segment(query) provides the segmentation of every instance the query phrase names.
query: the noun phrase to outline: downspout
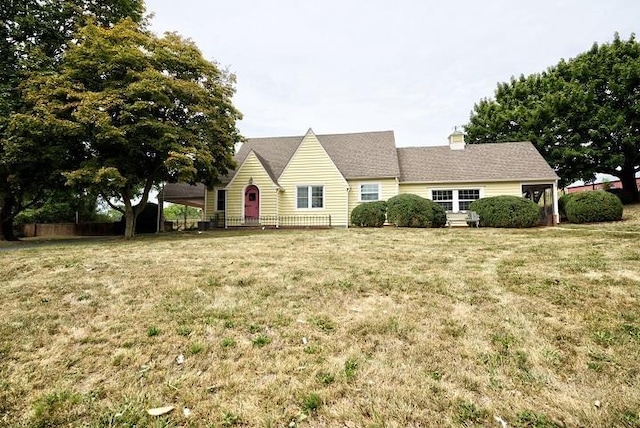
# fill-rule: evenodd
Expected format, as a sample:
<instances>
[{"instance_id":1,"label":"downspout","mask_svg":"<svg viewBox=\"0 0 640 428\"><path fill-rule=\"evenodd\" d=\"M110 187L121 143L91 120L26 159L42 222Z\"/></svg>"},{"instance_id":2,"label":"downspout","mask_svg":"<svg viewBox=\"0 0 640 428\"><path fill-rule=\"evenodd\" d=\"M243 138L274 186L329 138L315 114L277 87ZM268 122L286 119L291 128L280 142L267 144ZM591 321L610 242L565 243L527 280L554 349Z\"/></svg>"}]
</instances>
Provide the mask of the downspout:
<instances>
[{"instance_id":1,"label":"downspout","mask_svg":"<svg viewBox=\"0 0 640 428\"><path fill-rule=\"evenodd\" d=\"M276 187L276 197L275 216L275 228L278 229L279 227L279 200L280 188L278 187Z\"/></svg>"},{"instance_id":2,"label":"downspout","mask_svg":"<svg viewBox=\"0 0 640 428\"><path fill-rule=\"evenodd\" d=\"M345 228L349 229L349 194L350 188L348 185L346 188L346 223Z\"/></svg>"}]
</instances>

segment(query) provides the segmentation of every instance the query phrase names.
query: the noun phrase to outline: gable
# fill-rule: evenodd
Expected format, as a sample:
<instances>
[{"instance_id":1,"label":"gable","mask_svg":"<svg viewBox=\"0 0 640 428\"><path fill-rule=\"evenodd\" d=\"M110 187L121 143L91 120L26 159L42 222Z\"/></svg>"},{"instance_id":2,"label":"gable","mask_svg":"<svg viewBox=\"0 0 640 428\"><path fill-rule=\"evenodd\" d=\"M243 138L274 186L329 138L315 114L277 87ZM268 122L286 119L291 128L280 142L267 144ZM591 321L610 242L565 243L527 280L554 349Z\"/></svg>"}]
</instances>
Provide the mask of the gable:
<instances>
[{"instance_id":1,"label":"gable","mask_svg":"<svg viewBox=\"0 0 640 428\"><path fill-rule=\"evenodd\" d=\"M292 181L298 182L299 180L316 181L339 180L342 185L347 186L347 182L312 130L310 129L301 141L292 157L282 173L279 180L283 185Z\"/></svg>"},{"instance_id":2,"label":"gable","mask_svg":"<svg viewBox=\"0 0 640 428\"><path fill-rule=\"evenodd\" d=\"M276 182L267 170L259 156L251 150L245 158L243 162L235 172L233 177L226 187L228 189L233 187L238 183L247 183L249 180L259 182L264 186L278 187Z\"/></svg>"}]
</instances>

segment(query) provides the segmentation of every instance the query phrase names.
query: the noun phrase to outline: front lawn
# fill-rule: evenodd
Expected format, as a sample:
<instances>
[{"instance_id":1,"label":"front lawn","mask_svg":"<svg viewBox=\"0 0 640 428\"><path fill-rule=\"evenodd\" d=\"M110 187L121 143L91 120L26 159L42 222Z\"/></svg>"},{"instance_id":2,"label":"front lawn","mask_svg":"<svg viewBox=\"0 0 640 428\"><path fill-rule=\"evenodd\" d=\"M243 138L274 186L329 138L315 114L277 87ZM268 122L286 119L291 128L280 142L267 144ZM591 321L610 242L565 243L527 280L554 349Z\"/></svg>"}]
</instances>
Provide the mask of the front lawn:
<instances>
[{"instance_id":1,"label":"front lawn","mask_svg":"<svg viewBox=\"0 0 640 428\"><path fill-rule=\"evenodd\" d=\"M510 426L640 426L640 208L625 208L625 222L522 230L494 229L364 229L304 231L215 232L142 237L132 240L64 243L0 252L2 306L0 320L0 426L348 426L500 426L498 417ZM171 405L176 409L163 416L148 416L147 409Z\"/></svg>"}]
</instances>

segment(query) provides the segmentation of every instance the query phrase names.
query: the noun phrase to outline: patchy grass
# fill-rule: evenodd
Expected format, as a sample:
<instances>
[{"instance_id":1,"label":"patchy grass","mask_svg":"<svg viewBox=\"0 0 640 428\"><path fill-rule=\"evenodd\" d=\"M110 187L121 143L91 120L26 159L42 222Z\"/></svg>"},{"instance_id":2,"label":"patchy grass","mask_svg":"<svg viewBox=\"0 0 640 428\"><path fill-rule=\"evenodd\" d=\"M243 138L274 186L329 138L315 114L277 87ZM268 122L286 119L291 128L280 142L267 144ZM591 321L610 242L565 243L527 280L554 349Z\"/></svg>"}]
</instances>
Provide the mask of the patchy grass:
<instances>
[{"instance_id":1,"label":"patchy grass","mask_svg":"<svg viewBox=\"0 0 640 428\"><path fill-rule=\"evenodd\" d=\"M94 242L54 243L0 253L2 312L0 319L0 426L317 426L498 426L496 416L513 426L640 426L640 208L625 206L625 222L526 230L465 229L421 230L406 229L220 232L142 237L132 241L111 240ZM145 410L171 404L177 409L162 417L150 417ZM191 408L191 417L185 418L181 408Z\"/></svg>"}]
</instances>

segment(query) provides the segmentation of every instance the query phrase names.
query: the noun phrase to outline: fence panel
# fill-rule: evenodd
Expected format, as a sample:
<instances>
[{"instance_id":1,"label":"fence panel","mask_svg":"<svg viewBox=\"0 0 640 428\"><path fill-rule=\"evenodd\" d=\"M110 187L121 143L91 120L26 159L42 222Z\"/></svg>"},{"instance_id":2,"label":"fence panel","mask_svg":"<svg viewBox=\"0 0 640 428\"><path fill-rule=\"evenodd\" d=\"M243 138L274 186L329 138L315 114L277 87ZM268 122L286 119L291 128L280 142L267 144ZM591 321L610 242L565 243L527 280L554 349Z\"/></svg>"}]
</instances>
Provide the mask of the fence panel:
<instances>
[{"instance_id":1,"label":"fence panel","mask_svg":"<svg viewBox=\"0 0 640 428\"><path fill-rule=\"evenodd\" d=\"M266 228L331 228L331 215L303 215L281 216L261 216L257 218L248 218L240 216L227 216L223 213L216 213L210 220L210 228L228 228L243 227Z\"/></svg>"}]
</instances>

